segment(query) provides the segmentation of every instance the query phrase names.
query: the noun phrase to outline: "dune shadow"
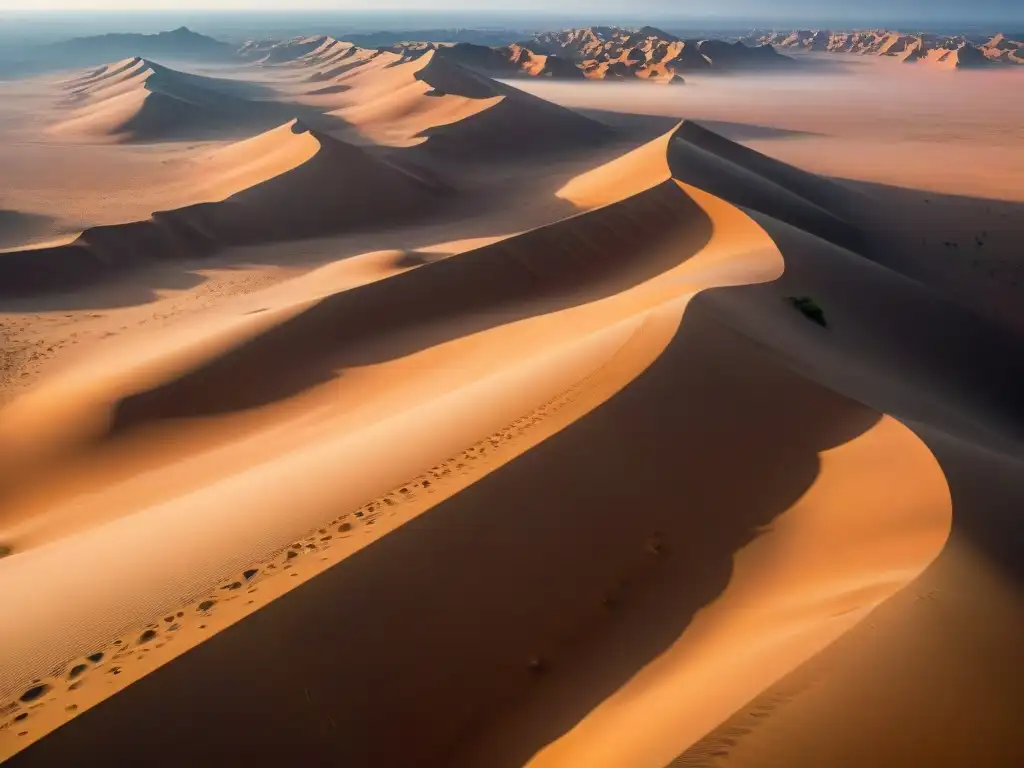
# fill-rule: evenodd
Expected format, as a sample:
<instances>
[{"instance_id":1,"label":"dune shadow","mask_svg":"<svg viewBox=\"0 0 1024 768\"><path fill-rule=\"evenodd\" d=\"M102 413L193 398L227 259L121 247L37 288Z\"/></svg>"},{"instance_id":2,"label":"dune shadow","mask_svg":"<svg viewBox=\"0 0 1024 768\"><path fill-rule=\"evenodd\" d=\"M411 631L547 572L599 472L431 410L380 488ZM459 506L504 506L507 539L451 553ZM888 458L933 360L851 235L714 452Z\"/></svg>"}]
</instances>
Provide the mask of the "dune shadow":
<instances>
[{"instance_id":1,"label":"dune shadow","mask_svg":"<svg viewBox=\"0 0 1024 768\"><path fill-rule=\"evenodd\" d=\"M87 753L106 766L130 765L143 753L154 765L262 762L293 757L297 743L310 764L519 767L619 689L681 636L698 611L718 598L731 580L734 554L806 492L819 473L819 452L849 441L874 425L878 414L791 373L772 356L713 319L697 297L662 357L623 390L566 428L439 505L82 715L11 760L12 767L55 764L71 755Z\"/></svg>"},{"instance_id":2,"label":"dune shadow","mask_svg":"<svg viewBox=\"0 0 1024 768\"><path fill-rule=\"evenodd\" d=\"M1024 228L1024 202L950 194L878 183L836 179L842 184L854 190L864 202L847 217L868 234L866 255L876 262L929 286L966 308L1011 326L1019 333L1024 333L1024 260L1019 258L1020 233Z\"/></svg>"},{"instance_id":3,"label":"dune shadow","mask_svg":"<svg viewBox=\"0 0 1024 768\"><path fill-rule=\"evenodd\" d=\"M427 265L440 260L452 254L448 254L437 252L431 252L412 250L405 250L392 262L392 266L398 268L413 268Z\"/></svg>"},{"instance_id":4,"label":"dune shadow","mask_svg":"<svg viewBox=\"0 0 1024 768\"><path fill-rule=\"evenodd\" d=\"M37 238L51 228L59 219L52 216L15 210L0 208L0 248L15 248L23 245L28 241Z\"/></svg>"},{"instance_id":5,"label":"dune shadow","mask_svg":"<svg viewBox=\"0 0 1024 768\"><path fill-rule=\"evenodd\" d=\"M347 368L375 364L494 327L585 303L618 293L656 275L697 253L709 240L713 231L707 215L679 188L671 182L592 214L585 213L457 256L330 296L310 309L175 380L122 400L115 408L111 427L115 431L156 419L231 413L270 404L335 378ZM645 252L647 257L624 261L620 254ZM266 360L275 360L275 375L266 376Z\"/></svg>"},{"instance_id":6,"label":"dune shadow","mask_svg":"<svg viewBox=\"0 0 1024 768\"><path fill-rule=\"evenodd\" d=\"M308 95L314 96L321 95L332 95L342 93L351 90L351 86L343 84L336 84L315 89L308 92Z\"/></svg>"}]
</instances>

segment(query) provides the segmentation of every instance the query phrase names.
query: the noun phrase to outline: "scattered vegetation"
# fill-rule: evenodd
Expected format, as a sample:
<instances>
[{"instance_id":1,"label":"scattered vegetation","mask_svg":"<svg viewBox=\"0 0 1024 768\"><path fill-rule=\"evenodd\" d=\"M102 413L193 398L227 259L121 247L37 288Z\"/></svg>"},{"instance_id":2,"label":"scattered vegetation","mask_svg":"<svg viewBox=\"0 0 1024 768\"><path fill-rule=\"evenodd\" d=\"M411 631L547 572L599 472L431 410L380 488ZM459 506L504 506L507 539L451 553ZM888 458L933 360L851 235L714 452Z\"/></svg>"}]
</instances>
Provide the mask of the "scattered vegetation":
<instances>
[{"instance_id":1,"label":"scattered vegetation","mask_svg":"<svg viewBox=\"0 0 1024 768\"><path fill-rule=\"evenodd\" d=\"M827 327L824 311L811 297L803 296L805 297L788 297L791 304L808 319L817 324L823 327Z\"/></svg>"}]
</instances>

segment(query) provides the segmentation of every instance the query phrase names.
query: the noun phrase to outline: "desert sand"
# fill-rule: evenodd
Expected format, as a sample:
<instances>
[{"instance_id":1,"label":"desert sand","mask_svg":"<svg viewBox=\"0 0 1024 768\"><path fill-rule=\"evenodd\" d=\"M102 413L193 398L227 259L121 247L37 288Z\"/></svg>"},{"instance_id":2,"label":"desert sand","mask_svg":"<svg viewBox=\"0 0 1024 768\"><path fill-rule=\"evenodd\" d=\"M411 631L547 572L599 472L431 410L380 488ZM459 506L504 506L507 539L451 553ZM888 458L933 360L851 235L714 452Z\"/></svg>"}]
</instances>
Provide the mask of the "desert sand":
<instances>
[{"instance_id":1,"label":"desert sand","mask_svg":"<svg viewBox=\"0 0 1024 768\"><path fill-rule=\"evenodd\" d=\"M1024 627L1019 572L1024 469L1020 303L1012 251L1024 219L1016 156L986 163L1019 138L1012 120L960 111L916 140L914 102L890 103L859 123L830 102L823 80L700 82L683 88L495 81L436 46L408 56L320 37L249 43L243 63L187 70L140 58L0 85L16 108L0 125L12 174L0 202L0 613L0 757L15 765L218 765L290 760L312 765L550 767L1015 765L1022 758L1014 705L1024 677L1016 641ZM926 110L933 69L906 69ZM920 158L927 151L963 159L954 172ZM885 77L885 60L849 79ZM983 82L991 95L1010 82L1000 73Z\"/></svg>"}]
</instances>

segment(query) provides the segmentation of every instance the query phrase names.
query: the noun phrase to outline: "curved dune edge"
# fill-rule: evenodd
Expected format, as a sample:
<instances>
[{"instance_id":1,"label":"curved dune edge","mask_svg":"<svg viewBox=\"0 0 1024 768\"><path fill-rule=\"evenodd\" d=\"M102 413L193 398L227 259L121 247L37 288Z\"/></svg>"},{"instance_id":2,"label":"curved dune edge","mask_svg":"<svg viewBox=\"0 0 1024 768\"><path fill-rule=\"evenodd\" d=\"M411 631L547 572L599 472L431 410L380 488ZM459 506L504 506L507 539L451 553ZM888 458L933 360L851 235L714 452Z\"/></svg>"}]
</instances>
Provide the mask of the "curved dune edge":
<instances>
[{"instance_id":1,"label":"curved dune edge","mask_svg":"<svg viewBox=\"0 0 1024 768\"><path fill-rule=\"evenodd\" d=\"M821 454L821 473L806 495L771 524L771 529L735 555L733 579L721 597L699 613L682 637L573 729L529 761L528 766L663 766L771 685L840 637L919 575L937 557L947 539L951 521L951 504L942 470L926 446L897 420L887 417L855 440Z\"/></svg>"},{"instance_id":2,"label":"curved dune edge","mask_svg":"<svg viewBox=\"0 0 1024 768\"><path fill-rule=\"evenodd\" d=\"M342 233L383 224L412 220L436 209L446 190L371 154L312 129L295 119L275 129L210 153L196 163L195 197L204 201L153 214L149 219L89 228L71 242L59 245L8 250L0 262L0 295L21 297L50 292L70 291L154 263L207 256L231 246L278 242Z\"/></svg>"},{"instance_id":3,"label":"curved dune edge","mask_svg":"<svg viewBox=\"0 0 1024 768\"><path fill-rule=\"evenodd\" d=\"M695 188L661 178L648 164L636 195L669 196L682 190L710 223L712 236L688 258L608 295L557 310L558 324L569 330L519 364L468 382L451 396L459 405L461 426L448 424L452 405L440 398L368 428L351 440L340 440L326 428L299 454L270 464L254 463L250 475L236 474L186 497L146 509L150 519L125 518L80 534L96 545L191 508L197 520L244 497L248 524L266 518L252 503L270 508L285 501L258 483L262 498L249 496L254 477L271 473L331 474L346 450L381 450L381 463L410 477L357 511L337 516L270 559L237 571L218 589L183 604L153 612L153 624L137 624L103 649L103 659L67 661L60 676L35 685L51 686L28 704L31 722L13 720L26 708L7 704L0 756L14 753L80 713L360 549L571 426L626 389L661 359L687 321L685 307L695 292L711 287L773 280L782 272L782 255L762 229L738 209ZM885 417L875 427L821 454L821 475L775 522L773 531L740 550L726 592L701 613L674 645L574 728L534 758L531 764L646 765L662 765L774 680L838 636L923 569L940 550L948 528L948 494L942 474L930 453L907 429ZM531 315L508 325L486 329L419 354L471 354L478 342L533 344L547 334L553 315ZM428 433L432 419L450 437L447 444L416 448L396 457L387 434ZM878 543L879 525L897 528L867 559L851 538L828 528L827 518L840 514L869 542ZM329 484L295 496L292 485L285 482L289 504L323 509L336 500ZM902 472L920 481L902 489L899 521L892 519L887 486ZM609 208L622 204L589 180L566 191L594 203L605 193ZM871 525L865 525L864 509L843 506L851 483L870 496ZM68 560L60 541L21 556ZM387 478L378 474L348 493L353 498L383 484ZM716 699L708 703L702 670L715 669ZM808 593L799 585L828 575L830 588ZM766 626L779 630L754 647L744 640ZM419 475L414 466L432 452L440 461ZM487 754L487 737L466 752L469 765L475 748ZM694 708L667 707L688 694ZM841 579L835 576L836 557L847 557ZM735 654L717 657L715 649L732 643ZM818 546L830 533L833 549L823 554ZM472 434L490 436L460 451ZM515 732L503 720L498 742ZM376 367L401 370L401 358ZM774 591L764 585L766 569L776 581ZM607 216L603 208L574 218ZM778 569L779 558L789 558L789 569ZM515 248L516 237L496 247ZM649 163L650 147L640 154ZM11 558L0 569L18 564Z\"/></svg>"},{"instance_id":4,"label":"curved dune edge","mask_svg":"<svg viewBox=\"0 0 1024 768\"><path fill-rule=\"evenodd\" d=\"M244 98L235 83L178 71L141 57L136 57L111 64L61 84L67 95L63 103L72 110L68 115L46 128L45 132L65 140L116 143L145 143L169 140L231 135L272 123L274 111L269 105Z\"/></svg>"},{"instance_id":5,"label":"curved dune edge","mask_svg":"<svg viewBox=\"0 0 1024 768\"><path fill-rule=\"evenodd\" d=\"M612 133L601 123L472 71L434 49L414 59L404 60L400 55L385 52L347 62L316 80L316 88L305 94L314 104L346 122L353 131L375 143L397 147L415 147L429 155L461 160L489 158L504 161L527 154L578 151L580 147L597 145L609 139Z\"/></svg>"}]
</instances>

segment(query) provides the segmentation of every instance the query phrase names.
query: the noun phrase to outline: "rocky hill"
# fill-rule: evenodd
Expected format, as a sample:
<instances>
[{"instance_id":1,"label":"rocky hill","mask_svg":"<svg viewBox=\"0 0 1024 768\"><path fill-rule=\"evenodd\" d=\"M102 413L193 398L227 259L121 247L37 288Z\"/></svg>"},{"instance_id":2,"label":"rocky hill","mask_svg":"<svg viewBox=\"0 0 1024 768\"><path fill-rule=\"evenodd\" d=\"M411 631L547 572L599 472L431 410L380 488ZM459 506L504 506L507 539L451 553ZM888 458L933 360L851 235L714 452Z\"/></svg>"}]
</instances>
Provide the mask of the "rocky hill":
<instances>
[{"instance_id":1,"label":"rocky hill","mask_svg":"<svg viewBox=\"0 0 1024 768\"><path fill-rule=\"evenodd\" d=\"M593 79L647 79L665 82L679 81L686 72L713 70L760 69L785 66L792 62L789 58L778 53L769 42L751 46L741 41L731 43L720 40L684 39L649 25L638 29L611 27L592 27L539 34L521 43L521 47L540 54L560 56L575 61L586 77Z\"/></svg>"},{"instance_id":2,"label":"rocky hill","mask_svg":"<svg viewBox=\"0 0 1024 768\"><path fill-rule=\"evenodd\" d=\"M1024 64L1024 43L1013 39L1024 35L1011 36L1000 34L986 41L975 40L966 35L940 35L929 33L910 34L883 29L850 31L815 30L806 29L780 33L754 34L746 40L760 44L810 51L890 56L909 62L921 60L960 68L983 66L990 63Z\"/></svg>"}]
</instances>

